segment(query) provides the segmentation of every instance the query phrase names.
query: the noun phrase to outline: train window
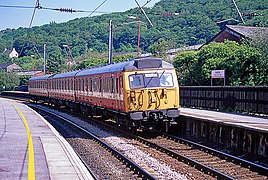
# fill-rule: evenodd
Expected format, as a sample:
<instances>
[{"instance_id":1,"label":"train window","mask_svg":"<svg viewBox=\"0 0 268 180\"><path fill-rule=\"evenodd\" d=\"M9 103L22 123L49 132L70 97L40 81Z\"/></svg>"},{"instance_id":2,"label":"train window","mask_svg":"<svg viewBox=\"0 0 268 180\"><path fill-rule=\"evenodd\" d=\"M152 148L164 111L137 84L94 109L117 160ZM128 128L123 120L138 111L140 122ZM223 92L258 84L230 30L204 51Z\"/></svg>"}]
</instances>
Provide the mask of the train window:
<instances>
[{"instance_id":1,"label":"train window","mask_svg":"<svg viewBox=\"0 0 268 180\"><path fill-rule=\"evenodd\" d=\"M121 75L119 78L119 93L122 94L123 84L123 80Z\"/></svg>"},{"instance_id":2,"label":"train window","mask_svg":"<svg viewBox=\"0 0 268 180\"><path fill-rule=\"evenodd\" d=\"M158 73L147 73L149 74L144 74L145 88L150 87L159 87L160 85L160 83Z\"/></svg>"},{"instance_id":3,"label":"train window","mask_svg":"<svg viewBox=\"0 0 268 180\"><path fill-rule=\"evenodd\" d=\"M173 80L172 74L170 73L164 73L164 72L158 75L160 75L159 79L160 77L160 83L161 87L169 87L174 85Z\"/></svg>"},{"instance_id":4,"label":"train window","mask_svg":"<svg viewBox=\"0 0 268 180\"><path fill-rule=\"evenodd\" d=\"M138 75L134 74L136 75L131 75L129 76L130 88L139 88L144 87L144 83L143 76L142 74L136 74Z\"/></svg>"},{"instance_id":5,"label":"train window","mask_svg":"<svg viewBox=\"0 0 268 180\"><path fill-rule=\"evenodd\" d=\"M102 92L102 80L103 79L99 78L99 92Z\"/></svg>"},{"instance_id":6,"label":"train window","mask_svg":"<svg viewBox=\"0 0 268 180\"><path fill-rule=\"evenodd\" d=\"M109 92L109 77L105 77L104 80L103 91L105 92Z\"/></svg>"},{"instance_id":7,"label":"train window","mask_svg":"<svg viewBox=\"0 0 268 180\"><path fill-rule=\"evenodd\" d=\"M84 91L84 79L82 79L81 88L82 91Z\"/></svg>"},{"instance_id":8,"label":"train window","mask_svg":"<svg viewBox=\"0 0 268 180\"><path fill-rule=\"evenodd\" d=\"M112 93L116 93L116 77L113 78L112 92Z\"/></svg>"},{"instance_id":9,"label":"train window","mask_svg":"<svg viewBox=\"0 0 268 180\"><path fill-rule=\"evenodd\" d=\"M119 87L120 89L119 84L119 78L116 78L116 93L119 93Z\"/></svg>"},{"instance_id":10,"label":"train window","mask_svg":"<svg viewBox=\"0 0 268 180\"><path fill-rule=\"evenodd\" d=\"M90 77L89 82L89 89L92 93L92 79Z\"/></svg>"},{"instance_id":11,"label":"train window","mask_svg":"<svg viewBox=\"0 0 268 180\"><path fill-rule=\"evenodd\" d=\"M87 83L86 79L83 79L83 91L87 91Z\"/></svg>"},{"instance_id":12,"label":"train window","mask_svg":"<svg viewBox=\"0 0 268 180\"><path fill-rule=\"evenodd\" d=\"M99 78L93 78L92 81L92 86L93 92L97 92L99 88L98 87L98 81L97 83L98 79Z\"/></svg>"}]
</instances>

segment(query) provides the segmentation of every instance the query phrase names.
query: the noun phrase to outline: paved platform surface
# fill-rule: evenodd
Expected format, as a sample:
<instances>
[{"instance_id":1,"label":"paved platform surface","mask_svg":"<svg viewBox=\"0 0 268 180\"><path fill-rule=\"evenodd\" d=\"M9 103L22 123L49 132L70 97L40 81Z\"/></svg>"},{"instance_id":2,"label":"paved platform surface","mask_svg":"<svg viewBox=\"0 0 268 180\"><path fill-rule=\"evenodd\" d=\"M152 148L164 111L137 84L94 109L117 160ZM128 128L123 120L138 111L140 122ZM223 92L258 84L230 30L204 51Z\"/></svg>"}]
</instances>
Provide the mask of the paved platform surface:
<instances>
[{"instance_id":1,"label":"paved platform surface","mask_svg":"<svg viewBox=\"0 0 268 180\"><path fill-rule=\"evenodd\" d=\"M8 99L0 98L0 179L7 180L21 179L58 180L93 179L88 171L76 155L71 147L64 139L49 123L33 110L21 103Z\"/></svg>"},{"instance_id":2,"label":"paved platform surface","mask_svg":"<svg viewBox=\"0 0 268 180\"><path fill-rule=\"evenodd\" d=\"M267 131L268 133L268 116L258 117L246 115L230 113L214 111L210 110L191 109L189 108L181 108L181 115L187 116L191 117L204 119L212 121L219 122L231 125L239 126L239 127L252 129L257 130Z\"/></svg>"}]
</instances>

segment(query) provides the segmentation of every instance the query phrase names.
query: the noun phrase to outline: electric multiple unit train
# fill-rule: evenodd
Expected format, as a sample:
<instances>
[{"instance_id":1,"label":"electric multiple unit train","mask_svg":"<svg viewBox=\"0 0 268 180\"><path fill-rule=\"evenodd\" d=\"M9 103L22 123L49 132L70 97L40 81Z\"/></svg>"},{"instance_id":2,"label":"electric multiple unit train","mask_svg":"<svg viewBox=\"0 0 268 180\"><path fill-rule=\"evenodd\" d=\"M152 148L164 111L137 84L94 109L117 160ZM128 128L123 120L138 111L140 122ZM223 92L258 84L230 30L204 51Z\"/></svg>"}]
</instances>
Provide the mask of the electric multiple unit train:
<instances>
[{"instance_id":1,"label":"electric multiple unit train","mask_svg":"<svg viewBox=\"0 0 268 180\"><path fill-rule=\"evenodd\" d=\"M90 116L100 116L110 118L114 120L121 126L131 129L154 130L158 130L163 127L167 127L174 122L179 115L179 88L175 68L169 63L157 58L140 58L114 64L110 64L105 66L58 74L53 75L39 76L34 77L29 80L29 92L33 100L37 101L41 100L51 105L60 106L65 106L75 111L79 111Z\"/></svg>"}]
</instances>

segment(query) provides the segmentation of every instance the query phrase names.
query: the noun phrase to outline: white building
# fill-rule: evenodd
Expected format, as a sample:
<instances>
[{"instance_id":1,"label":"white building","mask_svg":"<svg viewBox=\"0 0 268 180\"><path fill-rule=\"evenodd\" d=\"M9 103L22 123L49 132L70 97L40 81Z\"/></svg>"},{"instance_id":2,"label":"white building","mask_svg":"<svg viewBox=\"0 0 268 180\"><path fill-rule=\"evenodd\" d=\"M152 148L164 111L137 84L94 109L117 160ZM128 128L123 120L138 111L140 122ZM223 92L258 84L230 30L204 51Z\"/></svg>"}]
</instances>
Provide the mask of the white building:
<instances>
[{"instance_id":1,"label":"white building","mask_svg":"<svg viewBox=\"0 0 268 180\"><path fill-rule=\"evenodd\" d=\"M5 48L5 51L4 49L3 54L7 54L9 57L10 58L18 58L19 54L18 53L15 49L14 47L12 50L12 51Z\"/></svg>"}]
</instances>

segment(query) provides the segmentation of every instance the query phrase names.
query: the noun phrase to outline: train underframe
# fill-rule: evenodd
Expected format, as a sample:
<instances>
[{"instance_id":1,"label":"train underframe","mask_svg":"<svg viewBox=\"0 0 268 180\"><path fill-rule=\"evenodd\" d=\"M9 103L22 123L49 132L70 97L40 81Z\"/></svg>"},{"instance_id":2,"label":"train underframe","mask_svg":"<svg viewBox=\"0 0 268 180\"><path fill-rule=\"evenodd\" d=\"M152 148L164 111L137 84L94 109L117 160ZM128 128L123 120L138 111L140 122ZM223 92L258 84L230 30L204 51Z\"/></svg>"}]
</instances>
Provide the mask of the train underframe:
<instances>
[{"instance_id":1,"label":"train underframe","mask_svg":"<svg viewBox=\"0 0 268 180\"><path fill-rule=\"evenodd\" d=\"M146 111L137 111L128 113L120 112L114 110L83 103L62 99L49 98L43 97L34 96L32 99L35 103L39 102L58 107L63 107L73 110L71 111L79 112L87 116L101 116L103 120L111 120L115 122L119 126L123 127L124 129L128 129L133 132L139 131L160 132L160 131L164 132L168 132L170 125L177 124L176 120L179 115L179 109L154 110Z\"/></svg>"}]
</instances>

